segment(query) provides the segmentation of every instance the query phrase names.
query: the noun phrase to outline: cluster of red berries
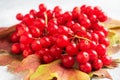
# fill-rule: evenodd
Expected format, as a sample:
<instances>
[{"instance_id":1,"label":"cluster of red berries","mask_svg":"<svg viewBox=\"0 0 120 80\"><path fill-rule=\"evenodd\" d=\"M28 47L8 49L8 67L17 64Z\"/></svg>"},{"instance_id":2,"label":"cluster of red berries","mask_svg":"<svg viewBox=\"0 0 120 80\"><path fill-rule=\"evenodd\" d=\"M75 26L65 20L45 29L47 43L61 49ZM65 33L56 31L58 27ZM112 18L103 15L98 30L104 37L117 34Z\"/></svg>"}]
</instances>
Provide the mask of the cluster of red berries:
<instances>
[{"instance_id":1,"label":"cluster of red berries","mask_svg":"<svg viewBox=\"0 0 120 80\"><path fill-rule=\"evenodd\" d=\"M107 20L107 17L101 9L97 7L93 7L84 5L80 7L74 7L72 11L67 11L63 12L61 8L59 6L55 6L53 10L47 9L47 8L44 4L40 4L39 7L39 11L37 11L33 9L27 14L23 15L20 13L17 14L16 17L20 22L20 23L16 25L16 31L11 35L11 39L13 43L11 50L13 54L21 54L24 56L22 57L27 57L29 55L34 54L38 55L42 63L49 63L57 59L60 59L63 66L67 68L71 68L72 67L77 63L79 67L80 70L85 72L88 73L92 71L93 70L97 70L103 67L104 66L109 66L111 62L111 58L107 55L106 50L109 44L109 41L107 37L108 33L108 31L105 27L100 24L100 22L103 22Z\"/></svg>"}]
</instances>

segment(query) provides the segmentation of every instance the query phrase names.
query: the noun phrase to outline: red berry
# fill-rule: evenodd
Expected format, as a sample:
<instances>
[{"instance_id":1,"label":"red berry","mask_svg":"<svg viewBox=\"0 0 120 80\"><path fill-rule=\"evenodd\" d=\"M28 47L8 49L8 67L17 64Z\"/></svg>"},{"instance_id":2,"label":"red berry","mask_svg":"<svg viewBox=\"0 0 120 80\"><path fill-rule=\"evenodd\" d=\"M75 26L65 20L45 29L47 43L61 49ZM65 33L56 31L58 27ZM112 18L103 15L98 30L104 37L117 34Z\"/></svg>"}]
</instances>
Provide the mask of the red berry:
<instances>
[{"instance_id":1,"label":"red berry","mask_svg":"<svg viewBox=\"0 0 120 80\"><path fill-rule=\"evenodd\" d=\"M31 44L31 46L32 50L37 51L41 49L42 47L40 41L41 40L33 40Z\"/></svg>"},{"instance_id":2,"label":"red berry","mask_svg":"<svg viewBox=\"0 0 120 80\"><path fill-rule=\"evenodd\" d=\"M13 54L20 54L21 50L20 48L20 44L18 43L14 43L12 46L11 50Z\"/></svg>"},{"instance_id":3,"label":"red berry","mask_svg":"<svg viewBox=\"0 0 120 80\"><path fill-rule=\"evenodd\" d=\"M65 35L59 35L56 40L56 43L58 47L62 47L62 48L67 46L69 42L69 40L67 36Z\"/></svg>"},{"instance_id":4,"label":"red berry","mask_svg":"<svg viewBox=\"0 0 120 80\"><path fill-rule=\"evenodd\" d=\"M77 55L76 60L77 58L78 63L83 64L84 64L89 61L89 54L86 52L79 52Z\"/></svg>"},{"instance_id":5,"label":"red berry","mask_svg":"<svg viewBox=\"0 0 120 80\"><path fill-rule=\"evenodd\" d=\"M47 10L47 8L45 4L41 3L39 6L40 13L41 12L43 12Z\"/></svg>"},{"instance_id":6,"label":"red berry","mask_svg":"<svg viewBox=\"0 0 120 80\"><path fill-rule=\"evenodd\" d=\"M14 32L11 36L11 41L14 42L18 42L19 41L19 37L17 33L18 32Z\"/></svg>"},{"instance_id":7,"label":"red berry","mask_svg":"<svg viewBox=\"0 0 120 80\"><path fill-rule=\"evenodd\" d=\"M37 11L33 9L32 8L29 12L29 14L33 15L35 17L37 13Z\"/></svg>"},{"instance_id":8,"label":"red berry","mask_svg":"<svg viewBox=\"0 0 120 80\"><path fill-rule=\"evenodd\" d=\"M92 67L90 63L88 62L84 64L80 64L79 67L79 69L84 72L89 73L92 71Z\"/></svg>"},{"instance_id":9,"label":"red berry","mask_svg":"<svg viewBox=\"0 0 120 80\"><path fill-rule=\"evenodd\" d=\"M86 51L88 52L90 58L89 59L90 62L92 62L96 60L97 58L98 60L98 56L96 51L94 50L90 50Z\"/></svg>"},{"instance_id":10,"label":"red berry","mask_svg":"<svg viewBox=\"0 0 120 80\"><path fill-rule=\"evenodd\" d=\"M82 50L86 50L90 49L90 42L86 40L80 40L80 42L78 44L79 49Z\"/></svg>"},{"instance_id":11,"label":"red berry","mask_svg":"<svg viewBox=\"0 0 120 80\"><path fill-rule=\"evenodd\" d=\"M62 53L62 49L58 47L55 45L50 48L50 52L51 56L52 56L56 59L60 58Z\"/></svg>"},{"instance_id":12,"label":"red berry","mask_svg":"<svg viewBox=\"0 0 120 80\"><path fill-rule=\"evenodd\" d=\"M107 55L103 56L102 58L100 58L102 61L104 66L109 66L111 63L111 58L108 56Z\"/></svg>"},{"instance_id":13,"label":"red berry","mask_svg":"<svg viewBox=\"0 0 120 80\"><path fill-rule=\"evenodd\" d=\"M33 41L33 38L31 34L27 33L28 34L24 34L20 36L20 42L25 44L29 44L30 43Z\"/></svg>"},{"instance_id":14,"label":"red berry","mask_svg":"<svg viewBox=\"0 0 120 80\"><path fill-rule=\"evenodd\" d=\"M98 44L96 48L96 50L98 54L99 57L106 55L106 46L103 44Z\"/></svg>"},{"instance_id":15,"label":"red berry","mask_svg":"<svg viewBox=\"0 0 120 80\"><path fill-rule=\"evenodd\" d=\"M23 15L20 13L19 12L16 16L17 21L18 20L22 20L23 19Z\"/></svg>"},{"instance_id":16,"label":"red berry","mask_svg":"<svg viewBox=\"0 0 120 80\"><path fill-rule=\"evenodd\" d=\"M51 42L49 38L47 37L42 37L40 40L40 42L43 48L44 47L49 47L51 44Z\"/></svg>"},{"instance_id":17,"label":"red berry","mask_svg":"<svg viewBox=\"0 0 120 80\"><path fill-rule=\"evenodd\" d=\"M63 15L64 21L71 21L72 19L72 13L68 11L66 11Z\"/></svg>"},{"instance_id":18,"label":"red berry","mask_svg":"<svg viewBox=\"0 0 120 80\"><path fill-rule=\"evenodd\" d=\"M34 38L35 36L36 38L41 36L42 33L41 33L40 29L35 26L31 26L30 31L30 32Z\"/></svg>"},{"instance_id":19,"label":"red berry","mask_svg":"<svg viewBox=\"0 0 120 80\"><path fill-rule=\"evenodd\" d=\"M45 22L42 18L38 18L34 21L34 25L40 29L40 31L43 31L45 27Z\"/></svg>"},{"instance_id":20,"label":"red berry","mask_svg":"<svg viewBox=\"0 0 120 80\"><path fill-rule=\"evenodd\" d=\"M23 50L23 54L22 54L24 58L25 58L30 55L34 53L33 52L30 48L26 48L28 49Z\"/></svg>"},{"instance_id":21,"label":"red berry","mask_svg":"<svg viewBox=\"0 0 120 80\"><path fill-rule=\"evenodd\" d=\"M64 26L59 26L58 29L58 33L61 34L67 35L69 30L68 27Z\"/></svg>"},{"instance_id":22,"label":"red berry","mask_svg":"<svg viewBox=\"0 0 120 80\"><path fill-rule=\"evenodd\" d=\"M100 42L99 40L100 44L104 44L107 48L109 45L109 39L107 38L102 38L101 40L100 38Z\"/></svg>"},{"instance_id":23,"label":"red berry","mask_svg":"<svg viewBox=\"0 0 120 80\"><path fill-rule=\"evenodd\" d=\"M47 29L49 34L56 34L58 29L58 26L55 24L50 24L52 25L49 24Z\"/></svg>"},{"instance_id":24,"label":"red berry","mask_svg":"<svg viewBox=\"0 0 120 80\"><path fill-rule=\"evenodd\" d=\"M68 55L73 56L77 54L78 52L78 48L76 44L74 43L69 43L66 47L66 51Z\"/></svg>"},{"instance_id":25,"label":"red berry","mask_svg":"<svg viewBox=\"0 0 120 80\"><path fill-rule=\"evenodd\" d=\"M26 44L20 43L20 48L22 51L26 49L30 48L30 44Z\"/></svg>"},{"instance_id":26,"label":"red berry","mask_svg":"<svg viewBox=\"0 0 120 80\"><path fill-rule=\"evenodd\" d=\"M102 68L103 66L103 62L99 59L95 60L92 64L93 70L98 70Z\"/></svg>"},{"instance_id":27,"label":"red berry","mask_svg":"<svg viewBox=\"0 0 120 80\"><path fill-rule=\"evenodd\" d=\"M28 26L33 24L34 17L32 16L34 15L29 14L27 14L24 16L22 21L27 25L28 25Z\"/></svg>"},{"instance_id":28,"label":"red berry","mask_svg":"<svg viewBox=\"0 0 120 80\"><path fill-rule=\"evenodd\" d=\"M62 65L67 68L69 68L73 67L74 63L74 61L73 57L66 55L63 56L61 62L62 60Z\"/></svg>"},{"instance_id":29,"label":"red berry","mask_svg":"<svg viewBox=\"0 0 120 80\"><path fill-rule=\"evenodd\" d=\"M45 63L49 63L53 61L53 57L51 55L47 54L46 53L43 57L44 64Z\"/></svg>"}]
</instances>

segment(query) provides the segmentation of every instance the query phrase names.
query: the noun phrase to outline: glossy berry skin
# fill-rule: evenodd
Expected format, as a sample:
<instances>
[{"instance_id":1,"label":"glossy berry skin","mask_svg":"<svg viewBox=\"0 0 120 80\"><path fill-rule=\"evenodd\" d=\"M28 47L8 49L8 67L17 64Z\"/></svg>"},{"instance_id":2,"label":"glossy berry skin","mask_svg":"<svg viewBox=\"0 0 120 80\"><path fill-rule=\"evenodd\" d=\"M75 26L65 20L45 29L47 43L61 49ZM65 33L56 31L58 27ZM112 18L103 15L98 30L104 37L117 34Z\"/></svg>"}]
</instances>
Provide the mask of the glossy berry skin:
<instances>
[{"instance_id":1,"label":"glossy berry skin","mask_svg":"<svg viewBox=\"0 0 120 80\"><path fill-rule=\"evenodd\" d=\"M90 73L92 71L92 67L90 63L88 62L84 64L79 64L79 69L84 72L86 73Z\"/></svg>"},{"instance_id":2,"label":"glossy berry skin","mask_svg":"<svg viewBox=\"0 0 120 80\"><path fill-rule=\"evenodd\" d=\"M78 52L78 46L74 43L69 43L66 47L66 51L68 55L73 56L77 54Z\"/></svg>"},{"instance_id":3,"label":"glossy berry skin","mask_svg":"<svg viewBox=\"0 0 120 80\"><path fill-rule=\"evenodd\" d=\"M30 34L31 33L33 37L37 38L41 36L42 33L41 32L39 28L35 26L31 26L30 30Z\"/></svg>"},{"instance_id":4,"label":"glossy berry skin","mask_svg":"<svg viewBox=\"0 0 120 80\"><path fill-rule=\"evenodd\" d=\"M19 43L15 43L12 45L11 52L14 54L20 54L21 51Z\"/></svg>"},{"instance_id":5,"label":"glossy berry skin","mask_svg":"<svg viewBox=\"0 0 120 80\"><path fill-rule=\"evenodd\" d=\"M20 43L20 48L22 51L26 49L30 48L30 44L28 44Z\"/></svg>"},{"instance_id":6,"label":"glossy berry skin","mask_svg":"<svg viewBox=\"0 0 120 80\"><path fill-rule=\"evenodd\" d=\"M57 46L62 48L67 46L69 42L69 40L67 36L65 35L59 35L56 40L56 42Z\"/></svg>"},{"instance_id":7,"label":"glossy berry skin","mask_svg":"<svg viewBox=\"0 0 120 80\"><path fill-rule=\"evenodd\" d=\"M45 27L45 23L44 19L40 18L39 18L34 21L34 25L40 29L40 31L43 31Z\"/></svg>"},{"instance_id":8,"label":"glossy berry skin","mask_svg":"<svg viewBox=\"0 0 120 80\"><path fill-rule=\"evenodd\" d=\"M86 50L90 49L90 42L86 40L80 40L80 42L78 44L79 49L82 50Z\"/></svg>"},{"instance_id":9,"label":"glossy berry skin","mask_svg":"<svg viewBox=\"0 0 120 80\"><path fill-rule=\"evenodd\" d=\"M31 34L29 33L25 34L24 34L20 36L20 42L26 44L28 44L32 42L33 40L33 38Z\"/></svg>"},{"instance_id":10,"label":"glossy berry skin","mask_svg":"<svg viewBox=\"0 0 120 80\"><path fill-rule=\"evenodd\" d=\"M91 49L92 50L89 50L87 51L89 55L90 58L89 59L90 62L92 62L98 59L98 55L96 51Z\"/></svg>"},{"instance_id":11,"label":"glossy berry skin","mask_svg":"<svg viewBox=\"0 0 120 80\"><path fill-rule=\"evenodd\" d=\"M103 44L98 44L96 48L96 50L98 54L99 57L106 55L106 46Z\"/></svg>"},{"instance_id":12,"label":"glossy berry skin","mask_svg":"<svg viewBox=\"0 0 120 80\"><path fill-rule=\"evenodd\" d=\"M58 33L61 34L68 35L69 28L65 26L59 26L58 29Z\"/></svg>"},{"instance_id":13,"label":"glossy berry skin","mask_svg":"<svg viewBox=\"0 0 120 80\"><path fill-rule=\"evenodd\" d=\"M23 15L20 13L19 12L16 16L17 21L18 20L22 20L23 19Z\"/></svg>"},{"instance_id":14,"label":"glossy berry skin","mask_svg":"<svg viewBox=\"0 0 120 80\"><path fill-rule=\"evenodd\" d=\"M14 42L18 42L19 41L19 37L17 33L18 32L14 32L11 36L11 41Z\"/></svg>"},{"instance_id":15,"label":"glossy berry skin","mask_svg":"<svg viewBox=\"0 0 120 80\"><path fill-rule=\"evenodd\" d=\"M67 68L69 68L73 67L74 63L74 61L73 57L72 57L68 55L65 55L63 56L61 61L63 66Z\"/></svg>"},{"instance_id":16,"label":"glossy berry skin","mask_svg":"<svg viewBox=\"0 0 120 80\"><path fill-rule=\"evenodd\" d=\"M27 27L23 24L18 24L16 27L17 32L18 36L20 36L24 34L29 33L29 28Z\"/></svg>"},{"instance_id":17,"label":"glossy berry skin","mask_svg":"<svg viewBox=\"0 0 120 80\"><path fill-rule=\"evenodd\" d=\"M39 10L42 12L46 11L47 9L46 5L42 3L39 5Z\"/></svg>"},{"instance_id":18,"label":"glossy berry skin","mask_svg":"<svg viewBox=\"0 0 120 80\"><path fill-rule=\"evenodd\" d=\"M100 58L102 61L104 66L109 66L110 65L112 60L111 59L109 56L106 55L104 56L101 58Z\"/></svg>"},{"instance_id":19,"label":"glossy berry skin","mask_svg":"<svg viewBox=\"0 0 120 80\"><path fill-rule=\"evenodd\" d=\"M95 60L92 64L93 70L98 70L102 68L103 66L103 62L99 59Z\"/></svg>"},{"instance_id":20,"label":"glossy berry skin","mask_svg":"<svg viewBox=\"0 0 120 80\"><path fill-rule=\"evenodd\" d=\"M44 64L45 63L49 63L53 61L53 57L51 55L47 54L46 53L43 57Z\"/></svg>"},{"instance_id":21,"label":"glossy berry skin","mask_svg":"<svg viewBox=\"0 0 120 80\"><path fill-rule=\"evenodd\" d=\"M79 52L76 57L77 62L80 64L84 64L89 61L89 54L86 52Z\"/></svg>"},{"instance_id":22,"label":"glossy berry skin","mask_svg":"<svg viewBox=\"0 0 120 80\"><path fill-rule=\"evenodd\" d=\"M30 55L34 53L33 52L30 48L26 48L28 49L23 50L23 54L22 54L24 58L25 58Z\"/></svg>"},{"instance_id":23,"label":"glossy berry skin","mask_svg":"<svg viewBox=\"0 0 120 80\"><path fill-rule=\"evenodd\" d=\"M43 48L44 47L49 47L51 44L50 38L46 37L42 37L40 40L40 42Z\"/></svg>"},{"instance_id":24,"label":"glossy berry skin","mask_svg":"<svg viewBox=\"0 0 120 80\"><path fill-rule=\"evenodd\" d=\"M62 49L58 47L55 45L50 48L50 52L51 56L52 56L56 59L60 58L62 53Z\"/></svg>"},{"instance_id":25,"label":"glossy berry skin","mask_svg":"<svg viewBox=\"0 0 120 80\"><path fill-rule=\"evenodd\" d=\"M108 38L104 38L100 39L99 43L102 44L103 44L107 47L108 47L110 43L109 42Z\"/></svg>"},{"instance_id":26,"label":"glossy berry skin","mask_svg":"<svg viewBox=\"0 0 120 80\"><path fill-rule=\"evenodd\" d=\"M71 21L72 19L72 13L68 11L64 13L63 16L65 23L67 21Z\"/></svg>"},{"instance_id":27,"label":"glossy berry skin","mask_svg":"<svg viewBox=\"0 0 120 80\"><path fill-rule=\"evenodd\" d=\"M31 44L31 46L32 50L37 51L41 49L42 48L41 44L39 40L33 40Z\"/></svg>"}]
</instances>

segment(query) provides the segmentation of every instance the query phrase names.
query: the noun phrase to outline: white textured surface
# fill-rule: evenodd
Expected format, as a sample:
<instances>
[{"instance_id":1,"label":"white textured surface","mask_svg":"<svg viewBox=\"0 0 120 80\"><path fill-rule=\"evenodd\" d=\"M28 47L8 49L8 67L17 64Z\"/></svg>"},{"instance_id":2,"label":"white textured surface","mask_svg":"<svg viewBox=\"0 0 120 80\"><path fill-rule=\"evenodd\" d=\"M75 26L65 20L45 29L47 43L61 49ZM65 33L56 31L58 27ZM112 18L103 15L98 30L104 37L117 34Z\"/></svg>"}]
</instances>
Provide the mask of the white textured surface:
<instances>
[{"instance_id":1,"label":"white textured surface","mask_svg":"<svg viewBox=\"0 0 120 80\"><path fill-rule=\"evenodd\" d=\"M33 8L34 9L38 10L38 6L40 3L44 3L49 7L47 8L52 8L56 5L60 5L63 9L64 10L70 10L75 6L81 6L82 4L86 4L96 6L100 6L107 15L112 18L120 20L120 0L0 0L0 27L6 26L10 26L16 24L18 22L15 18L16 14L19 12L23 13L24 14L29 12L29 10ZM21 79L16 79L17 77L17 76L12 74L9 72L7 72L7 67L4 67L0 66L0 80L20 80ZM112 76L113 78L113 80L120 80L120 75L119 77L120 71L120 67L110 70L108 70ZM120 57L120 53L118 53L118 54L113 57Z\"/></svg>"},{"instance_id":2,"label":"white textured surface","mask_svg":"<svg viewBox=\"0 0 120 80\"><path fill-rule=\"evenodd\" d=\"M52 8L56 5L60 5L63 9L64 10L70 10L75 6L80 6L84 4L86 4L96 6L100 6L107 15L113 18L118 19L120 20L120 0L0 0L0 26L9 26L14 24L17 23L17 19L16 21L15 17L18 12L22 12L23 14L27 13L31 8L32 10L32 8L37 10L38 8L38 4L43 3L44 3L49 7L47 8Z\"/></svg>"}]
</instances>

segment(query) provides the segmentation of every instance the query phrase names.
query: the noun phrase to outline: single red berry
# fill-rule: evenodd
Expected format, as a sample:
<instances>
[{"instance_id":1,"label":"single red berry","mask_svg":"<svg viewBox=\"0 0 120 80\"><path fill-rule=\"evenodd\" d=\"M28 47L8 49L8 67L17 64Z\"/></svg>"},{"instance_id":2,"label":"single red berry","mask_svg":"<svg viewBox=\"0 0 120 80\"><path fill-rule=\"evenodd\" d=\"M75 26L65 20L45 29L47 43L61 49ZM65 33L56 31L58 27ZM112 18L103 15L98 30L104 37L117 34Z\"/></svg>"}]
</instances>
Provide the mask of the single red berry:
<instances>
[{"instance_id":1,"label":"single red berry","mask_svg":"<svg viewBox=\"0 0 120 80\"><path fill-rule=\"evenodd\" d=\"M44 19L40 18L37 18L36 20L35 18L34 25L40 29L40 31L43 31L45 27L45 23Z\"/></svg>"},{"instance_id":2,"label":"single red berry","mask_svg":"<svg viewBox=\"0 0 120 80\"><path fill-rule=\"evenodd\" d=\"M67 46L69 42L69 40L67 36L65 35L59 35L56 40L56 43L58 47L62 47L62 48Z\"/></svg>"},{"instance_id":3,"label":"single red berry","mask_svg":"<svg viewBox=\"0 0 120 80\"><path fill-rule=\"evenodd\" d=\"M52 10L47 10L46 15L47 13L48 20L52 19L53 18L53 14Z\"/></svg>"},{"instance_id":4,"label":"single red berry","mask_svg":"<svg viewBox=\"0 0 120 80\"><path fill-rule=\"evenodd\" d=\"M78 46L74 43L69 43L66 47L66 51L68 55L73 56L77 54L78 52Z\"/></svg>"},{"instance_id":5,"label":"single red berry","mask_svg":"<svg viewBox=\"0 0 120 80\"><path fill-rule=\"evenodd\" d=\"M48 25L48 28L47 29L49 34L53 34L57 33L58 27L56 24L52 24Z\"/></svg>"},{"instance_id":6,"label":"single red berry","mask_svg":"<svg viewBox=\"0 0 120 80\"><path fill-rule=\"evenodd\" d=\"M89 55L90 58L89 59L90 62L92 62L96 60L97 58L98 60L98 55L96 51L91 49L92 50L89 50L87 51Z\"/></svg>"},{"instance_id":7,"label":"single red berry","mask_svg":"<svg viewBox=\"0 0 120 80\"><path fill-rule=\"evenodd\" d=\"M55 6L53 10L53 12L61 12L62 10L60 6Z\"/></svg>"},{"instance_id":8,"label":"single red berry","mask_svg":"<svg viewBox=\"0 0 120 80\"><path fill-rule=\"evenodd\" d=\"M99 57L106 55L106 46L103 44L99 44L96 46L96 50L97 52Z\"/></svg>"},{"instance_id":9,"label":"single red berry","mask_svg":"<svg viewBox=\"0 0 120 80\"><path fill-rule=\"evenodd\" d=\"M79 64L79 69L84 72L86 73L90 73L92 71L92 67L90 63L88 62L84 64Z\"/></svg>"},{"instance_id":10,"label":"single red berry","mask_svg":"<svg viewBox=\"0 0 120 80\"><path fill-rule=\"evenodd\" d=\"M78 20L78 17L80 13L80 8L78 7L74 7L72 11L73 20Z\"/></svg>"},{"instance_id":11,"label":"single red berry","mask_svg":"<svg viewBox=\"0 0 120 80\"><path fill-rule=\"evenodd\" d=\"M46 5L42 3L39 5L39 8L40 12L45 12L47 9Z\"/></svg>"},{"instance_id":12,"label":"single red berry","mask_svg":"<svg viewBox=\"0 0 120 80\"><path fill-rule=\"evenodd\" d=\"M43 54L43 59L44 63L49 63L53 61L53 57L51 55L47 54L45 54L44 56Z\"/></svg>"},{"instance_id":13,"label":"single red berry","mask_svg":"<svg viewBox=\"0 0 120 80\"><path fill-rule=\"evenodd\" d=\"M73 57L66 55L63 56L61 62L62 60L62 65L67 68L69 68L73 67L74 63L74 61Z\"/></svg>"},{"instance_id":14,"label":"single red berry","mask_svg":"<svg viewBox=\"0 0 120 80\"><path fill-rule=\"evenodd\" d=\"M41 36L42 33L41 32L39 28L35 26L31 26L30 30L30 34L31 33L33 37L37 38Z\"/></svg>"},{"instance_id":15,"label":"single red berry","mask_svg":"<svg viewBox=\"0 0 120 80\"><path fill-rule=\"evenodd\" d=\"M23 24L20 24L16 25L16 28L18 36L20 36L26 33L29 33L29 28L27 27Z\"/></svg>"},{"instance_id":16,"label":"single red berry","mask_svg":"<svg viewBox=\"0 0 120 80\"><path fill-rule=\"evenodd\" d=\"M92 66L93 70L98 70L102 68L103 66L103 62L99 59L95 60L92 64Z\"/></svg>"},{"instance_id":17,"label":"single red berry","mask_svg":"<svg viewBox=\"0 0 120 80\"><path fill-rule=\"evenodd\" d=\"M68 11L66 11L63 15L64 21L71 21L72 19L72 13Z\"/></svg>"},{"instance_id":18,"label":"single red berry","mask_svg":"<svg viewBox=\"0 0 120 80\"><path fill-rule=\"evenodd\" d=\"M44 47L49 47L51 44L51 42L49 38L47 37L42 37L40 40L40 42L43 48Z\"/></svg>"},{"instance_id":19,"label":"single red berry","mask_svg":"<svg viewBox=\"0 0 120 80\"><path fill-rule=\"evenodd\" d=\"M30 44L28 44L20 43L20 48L22 51L28 48L30 48Z\"/></svg>"},{"instance_id":20,"label":"single red berry","mask_svg":"<svg viewBox=\"0 0 120 80\"><path fill-rule=\"evenodd\" d=\"M73 23L74 25L74 21L68 21L66 24L66 26L72 29Z\"/></svg>"},{"instance_id":21,"label":"single red berry","mask_svg":"<svg viewBox=\"0 0 120 80\"><path fill-rule=\"evenodd\" d=\"M80 24L86 28L89 28L91 25L91 23L89 19L84 19L80 21Z\"/></svg>"},{"instance_id":22,"label":"single red berry","mask_svg":"<svg viewBox=\"0 0 120 80\"><path fill-rule=\"evenodd\" d=\"M79 49L82 50L86 50L90 49L90 42L86 40L80 40L80 42L78 44Z\"/></svg>"},{"instance_id":23,"label":"single red berry","mask_svg":"<svg viewBox=\"0 0 120 80\"><path fill-rule=\"evenodd\" d=\"M104 44L107 48L109 45L109 39L107 38L102 38L101 40L100 38L100 42L99 40L100 44Z\"/></svg>"},{"instance_id":24,"label":"single red berry","mask_svg":"<svg viewBox=\"0 0 120 80\"><path fill-rule=\"evenodd\" d=\"M62 53L62 49L58 47L55 45L54 45L50 48L50 52L51 56L52 56L56 59L60 58Z\"/></svg>"},{"instance_id":25,"label":"single red berry","mask_svg":"<svg viewBox=\"0 0 120 80\"><path fill-rule=\"evenodd\" d=\"M18 20L22 20L23 19L23 15L20 13L19 12L16 16L17 21Z\"/></svg>"},{"instance_id":26,"label":"single red berry","mask_svg":"<svg viewBox=\"0 0 120 80\"><path fill-rule=\"evenodd\" d=\"M33 38L31 34L27 33L28 34L24 34L20 36L20 43L28 44L32 42L33 40Z\"/></svg>"},{"instance_id":27,"label":"single red berry","mask_svg":"<svg viewBox=\"0 0 120 80\"><path fill-rule=\"evenodd\" d=\"M21 50L20 48L20 44L18 43L14 43L12 46L11 50L13 54L20 54Z\"/></svg>"},{"instance_id":28,"label":"single red berry","mask_svg":"<svg viewBox=\"0 0 120 80\"><path fill-rule=\"evenodd\" d=\"M30 55L34 53L33 52L30 48L26 48L28 49L23 50L23 54L22 54L24 58L25 58Z\"/></svg>"},{"instance_id":29,"label":"single red berry","mask_svg":"<svg viewBox=\"0 0 120 80\"><path fill-rule=\"evenodd\" d=\"M86 52L79 52L77 55L76 60L77 58L78 63L83 64L89 61L89 54Z\"/></svg>"},{"instance_id":30,"label":"single red berry","mask_svg":"<svg viewBox=\"0 0 120 80\"><path fill-rule=\"evenodd\" d=\"M33 15L35 17L37 13L37 11L33 9L32 8L29 12L29 14Z\"/></svg>"},{"instance_id":31,"label":"single red berry","mask_svg":"<svg viewBox=\"0 0 120 80\"><path fill-rule=\"evenodd\" d=\"M50 53L49 49L47 48L42 48L39 50L35 51L35 54L39 57L42 62L43 60L43 56Z\"/></svg>"},{"instance_id":32,"label":"single red berry","mask_svg":"<svg viewBox=\"0 0 120 80\"><path fill-rule=\"evenodd\" d=\"M14 42L18 42L19 41L19 37L17 33L18 32L14 32L11 36L11 41Z\"/></svg>"},{"instance_id":33,"label":"single red berry","mask_svg":"<svg viewBox=\"0 0 120 80\"><path fill-rule=\"evenodd\" d=\"M28 24L28 26L33 24L34 17L32 17L34 16L30 14L26 14L23 18L22 20L27 26Z\"/></svg>"},{"instance_id":34,"label":"single red berry","mask_svg":"<svg viewBox=\"0 0 120 80\"><path fill-rule=\"evenodd\" d=\"M37 51L41 49L42 48L40 40L36 40L38 39L32 41L31 46L32 50Z\"/></svg>"},{"instance_id":35,"label":"single red berry","mask_svg":"<svg viewBox=\"0 0 120 80\"><path fill-rule=\"evenodd\" d=\"M102 61L104 66L109 66L110 65L112 60L111 59L109 56L106 55L104 56L101 58L100 58Z\"/></svg>"},{"instance_id":36,"label":"single red berry","mask_svg":"<svg viewBox=\"0 0 120 80\"><path fill-rule=\"evenodd\" d=\"M69 30L68 27L64 26L59 26L58 29L58 33L61 34L67 35Z\"/></svg>"}]
</instances>

